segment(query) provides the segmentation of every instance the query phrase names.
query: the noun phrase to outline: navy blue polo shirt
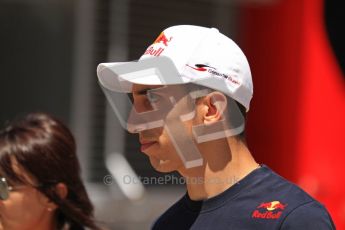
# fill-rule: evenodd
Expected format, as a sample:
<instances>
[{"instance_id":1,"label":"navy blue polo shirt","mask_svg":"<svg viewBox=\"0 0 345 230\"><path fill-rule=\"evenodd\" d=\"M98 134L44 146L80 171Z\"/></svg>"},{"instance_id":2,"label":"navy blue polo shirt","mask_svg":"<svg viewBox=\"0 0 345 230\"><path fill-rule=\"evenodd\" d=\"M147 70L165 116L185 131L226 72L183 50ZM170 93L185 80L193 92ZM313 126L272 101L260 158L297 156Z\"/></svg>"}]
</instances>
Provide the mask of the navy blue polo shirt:
<instances>
[{"instance_id":1,"label":"navy blue polo shirt","mask_svg":"<svg viewBox=\"0 0 345 230\"><path fill-rule=\"evenodd\" d=\"M327 230L336 229L330 216L325 207L297 186L283 178L264 165L261 167L254 170L244 178L219 195L203 201L195 201L191 200L187 193L178 201L156 220L152 227L153 230L183 230L187 229L198 230L207 230L211 229L218 230L234 230L265 229L270 230L277 229L286 230L290 229L307 230Z\"/></svg>"}]
</instances>

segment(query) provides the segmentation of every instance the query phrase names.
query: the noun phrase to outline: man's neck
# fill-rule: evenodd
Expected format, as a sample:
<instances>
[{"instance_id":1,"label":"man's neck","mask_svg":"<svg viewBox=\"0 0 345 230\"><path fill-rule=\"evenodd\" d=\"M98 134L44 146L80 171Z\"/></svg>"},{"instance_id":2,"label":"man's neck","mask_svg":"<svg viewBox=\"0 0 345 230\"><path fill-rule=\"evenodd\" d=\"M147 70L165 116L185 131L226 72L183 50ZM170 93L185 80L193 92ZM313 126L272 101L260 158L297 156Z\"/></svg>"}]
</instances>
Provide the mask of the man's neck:
<instances>
[{"instance_id":1,"label":"man's neck","mask_svg":"<svg viewBox=\"0 0 345 230\"><path fill-rule=\"evenodd\" d=\"M203 156L204 163L203 166L190 169L182 169L178 172L186 179L188 195L193 200L204 200L215 196L223 192L242 179L252 171L259 167L253 158L246 145L242 142L233 138L228 138L230 139L216 141L199 146L199 150Z\"/></svg>"}]
</instances>

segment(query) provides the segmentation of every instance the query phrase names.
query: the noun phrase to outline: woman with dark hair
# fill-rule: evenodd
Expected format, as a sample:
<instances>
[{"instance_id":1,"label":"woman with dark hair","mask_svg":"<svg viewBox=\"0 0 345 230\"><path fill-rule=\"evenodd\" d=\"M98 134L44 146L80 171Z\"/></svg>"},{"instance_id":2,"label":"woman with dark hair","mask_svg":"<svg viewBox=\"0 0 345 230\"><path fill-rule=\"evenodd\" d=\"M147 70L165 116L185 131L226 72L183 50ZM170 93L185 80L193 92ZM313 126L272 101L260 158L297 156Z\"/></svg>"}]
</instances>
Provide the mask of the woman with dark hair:
<instances>
[{"instance_id":1,"label":"woman with dark hair","mask_svg":"<svg viewBox=\"0 0 345 230\"><path fill-rule=\"evenodd\" d=\"M93 207L80 177L80 166L76 154L76 146L74 138L68 128L58 120L46 114L40 113L33 113L26 116L22 119L14 121L0 131L0 229L11 230L60 230L65 229L72 230L93 229L98 230L93 217Z\"/></svg>"}]
</instances>

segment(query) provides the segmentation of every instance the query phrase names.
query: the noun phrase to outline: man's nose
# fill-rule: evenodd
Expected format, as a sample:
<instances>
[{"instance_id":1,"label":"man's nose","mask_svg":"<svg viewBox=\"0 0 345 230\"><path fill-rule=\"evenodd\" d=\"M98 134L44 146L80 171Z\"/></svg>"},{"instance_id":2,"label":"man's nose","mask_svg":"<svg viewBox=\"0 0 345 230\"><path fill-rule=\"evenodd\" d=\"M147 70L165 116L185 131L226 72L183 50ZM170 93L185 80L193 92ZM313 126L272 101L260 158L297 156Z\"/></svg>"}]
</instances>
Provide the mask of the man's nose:
<instances>
[{"instance_id":1,"label":"man's nose","mask_svg":"<svg viewBox=\"0 0 345 230\"><path fill-rule=\"evenodd\" d=\"M127 122L127 130L131 133L136 133L140 132L140 128L139 130L136 124L138 123L138 120L140 117L133 106L129 114Z\"/></svg>"},{"instance_id":2,"label":"man's nose","mask_svg":"<svg viewBox=\"0 0 345 230\"><path fill-rule=\"evenodd\" d=\"M138 113L134 106L132 108L127 121L127 130L132 133L138 133L142 131L156 128L163 127L164 125L164 113L161 112L163 111L155 110L151 110L144 112L142 112Z\"/></svg>"},{"instance_id":3,"label":"man's nose","mask_svg":"<svg viewBox=\"0 0 345 230\"><path fill-rule=\"evenodd\" d=\"M139 113L134 106L133 106L130 112L127 123L127 130L131 133L138 133L145 130L150 129L150 112L141 112Z\"/></svg>"}]
</instances>

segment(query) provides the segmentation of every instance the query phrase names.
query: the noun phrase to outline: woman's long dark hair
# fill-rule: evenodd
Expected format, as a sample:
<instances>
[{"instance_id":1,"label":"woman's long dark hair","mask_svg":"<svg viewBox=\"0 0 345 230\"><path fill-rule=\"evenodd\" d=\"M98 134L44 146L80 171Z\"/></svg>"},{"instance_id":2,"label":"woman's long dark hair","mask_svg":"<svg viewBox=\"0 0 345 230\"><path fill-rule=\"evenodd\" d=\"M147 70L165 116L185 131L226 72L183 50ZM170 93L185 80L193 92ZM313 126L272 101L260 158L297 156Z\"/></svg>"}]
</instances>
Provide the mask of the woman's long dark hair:
<instances>
[{"instance_id":1,"label":"woman's long dark hair","mask_svg":"<svg viewBox=\"0 0 345 230\"><path fill-rule=\"evenodd\" d=\"M76 152L76 144L73 136L67 127L61 122L47 114L41 113L32 113L27 115L23 119L18 119L7 125L4 129L0 131L0 170L1 174L14 183L29 183L21 176L16 174L12 167L13 160L17 161L22 168L38 182L37 188L41 193L45 195L58 206L57 215L58 229L61 229L68 224L70 230L82 230L86 227L97 230L100 229L96 225L93 218L93 206L88 196L80 176L80 167ZM60 198L55 188L56 183L64 183L68 189L68 193L66 198Z\"/></svg>"}]
</instances>

